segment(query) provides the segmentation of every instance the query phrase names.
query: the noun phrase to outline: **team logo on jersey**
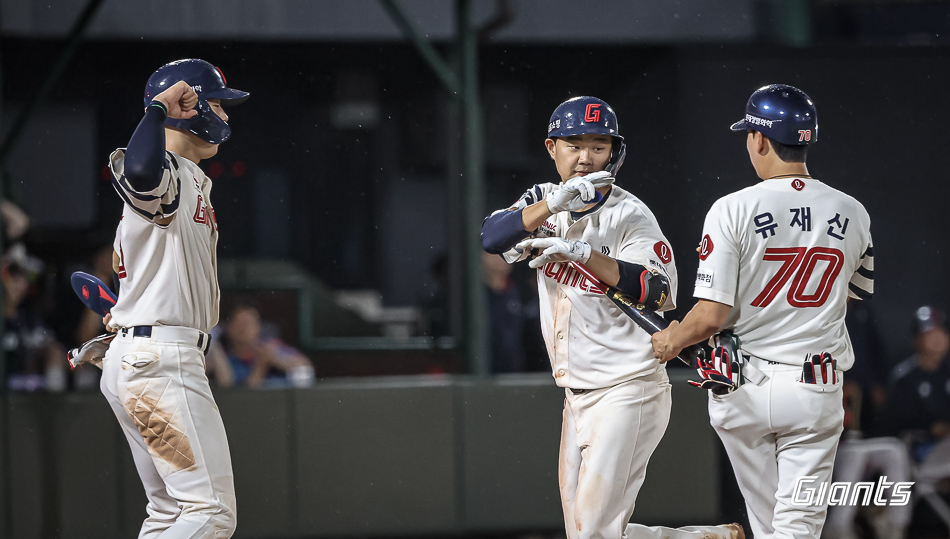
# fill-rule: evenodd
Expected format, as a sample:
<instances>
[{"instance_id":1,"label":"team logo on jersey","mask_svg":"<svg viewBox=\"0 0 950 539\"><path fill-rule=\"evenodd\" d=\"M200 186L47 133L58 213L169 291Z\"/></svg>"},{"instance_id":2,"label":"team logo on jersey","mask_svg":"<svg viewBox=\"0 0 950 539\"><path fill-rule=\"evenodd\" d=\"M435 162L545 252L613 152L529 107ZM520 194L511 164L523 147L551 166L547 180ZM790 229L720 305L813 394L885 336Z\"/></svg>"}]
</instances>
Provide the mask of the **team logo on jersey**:
<instances>
[{"instance_id":1,"label":"team logo on jersey","mask_svg":"<svg viewBox=\"0 0 950 539\"><path fill-rule=\"evenodd\" d=\"M703 238L700 244L698 249L700 261L701 260L705 261L712 252L714 248L714 244L712 240L707 233Z\"/></svg>"},{"instance_id":2,"label":"team logo on jersey","mask_svg":"<svg viewBox=\"0 0 950 539\"><path fill-rule=\"evenodd\" d=\"M214 231L217 230L216 216L213 209L209 206L204 204L203 198L199 195L198 197L197 206L193 219L196 223L206 225Z\"/></svg>"},{"instance_id":3,"label":"team logo on jersey","mask_svg":"<svg viewBox=\"0 0 950 539\"><path fill-rule=\"evenodd\" d=\"M662 241L658 241L654 246L654 250L657 255L661 261L665 264L669 264L672 259L672 253L670 247L666 243Z\"/></svg>"},{"instance_id":4,"label":"team logo on jersey","mask_svg":"<svg viewBox=\"0 0 950 539\"><path fill-rule=\"evenodd\" d=\"M804 189L805 185L804 181L800 179L796 178L791 182L791 186L796 190L798 191L802 191Z\"/></svg>"},{"instance_id":5,"label":"team logo on jersey","mask_svg":"<svg viewBox=\"0 0 950 539\"><path fill-rule=\"evenodd\" d=\"M604 294L599 288L578 272L569 264L565 263L551 262L543 266L542 270L545 276L556 281L560 284L577 288L583 291L598 294Z\"/></svg>"},{"instance_id":6,"label":"team logo on jersey","mask_svg":"<svg viewBox=\"0 0 950 539\"><path fill-rule=\"evenodd\" d=\"M545 236L552 236L556 235L557 225L548 221L544 221L539 227L539 231Z\"/></svg>"}]
</instances>

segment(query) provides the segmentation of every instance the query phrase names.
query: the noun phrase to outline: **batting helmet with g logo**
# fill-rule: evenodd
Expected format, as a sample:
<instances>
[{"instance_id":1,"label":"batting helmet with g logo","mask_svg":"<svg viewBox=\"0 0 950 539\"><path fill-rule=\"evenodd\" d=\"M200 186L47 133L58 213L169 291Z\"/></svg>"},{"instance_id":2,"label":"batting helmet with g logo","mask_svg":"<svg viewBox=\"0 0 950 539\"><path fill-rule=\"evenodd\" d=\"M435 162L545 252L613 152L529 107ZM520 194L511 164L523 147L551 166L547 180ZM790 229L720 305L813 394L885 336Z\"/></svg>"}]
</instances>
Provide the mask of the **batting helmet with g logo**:
<instances>
[{"instance_id":1,"label":"batting helmet with g logo","mask_svg":"<svg viewBox=\"0 0 950 539\"><path fill-rule=\"evenodd\" d=\"M208 99L219 99L224 106L233 106L241 103L249 97L249 93L227 87L225 78L220 69L203 60L197 59L183 59L166 64L154 72L147 82L144 99L146 107L160 93L179 81L184 81L194 89L198 96L197 115L186 120L166 118L165 125L187 131L212 144L219 144L230 138L231 130L229 125L214 113L208 103Z\"/></svg>"},{"instance_id":2,"label":"batting helmet with g logo","mask_svg":"<svg viewBox=\"0 0 950 539\"><path fill-rule=\"evenodd\" d=\"M561 103L554 111L549 121L547 137L554 138L590 134L600 134L612 136L613 140L611 156L606 170L615 177L624 160L626 149L623 137L619 135L619 130L617 117L614 111L607 103L600 99L588 96L580 96Z\"/></svg>"},{"instance_id":3,"label":"batting helmet with g logo","mask_svg":"<svg viewBox=\"0 0 950 539\"><path fill-rule=\"evenodd\" d=\"M811 99L802 91L792 86L783 84L774 84L760 88L753 93L747 102L745 118L733 124L730 130L735 131L757 130L774 141L787 145L797 146L808 145L816 141L818 125L816 109Z\"/></svg>"}]
</instances>

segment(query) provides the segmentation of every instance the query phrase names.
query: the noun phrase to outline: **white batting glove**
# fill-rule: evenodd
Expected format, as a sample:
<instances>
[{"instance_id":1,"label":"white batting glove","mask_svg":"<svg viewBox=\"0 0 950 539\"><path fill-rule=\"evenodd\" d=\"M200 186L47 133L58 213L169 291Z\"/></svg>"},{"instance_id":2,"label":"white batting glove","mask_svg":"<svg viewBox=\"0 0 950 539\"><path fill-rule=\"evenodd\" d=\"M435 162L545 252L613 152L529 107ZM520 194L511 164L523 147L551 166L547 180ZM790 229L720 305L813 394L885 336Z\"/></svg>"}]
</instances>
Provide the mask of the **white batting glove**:
<instances>
[{"instance_id":1,"label":"white batting glove","mask_svg":"<svg viewBox=\"0 0 950 539\"><path fill-rule=\"evenodd\" d=\"M536 238L520 242L514 248L520 252L537 250L541 252L528 264L532 268L538 268L549 262L562 262L579 261L584 264L589 261L591 254L591 247L589 243L581 241L558 238Z\"/></svg>"},{"instance_id":2,"label":"white batting glove","mask_svg":"<svg viewBox=\"0 0 950 539\"><path fill-rule=\"evenodd\" d=\"M572 178L547 195L546 199L548 210L552 213L558 213L564 211L578 211L590 204L598 201L597 189L609 185L616 180L608 171L600 171L583 176Z\"/></svg>"}]
</instances>

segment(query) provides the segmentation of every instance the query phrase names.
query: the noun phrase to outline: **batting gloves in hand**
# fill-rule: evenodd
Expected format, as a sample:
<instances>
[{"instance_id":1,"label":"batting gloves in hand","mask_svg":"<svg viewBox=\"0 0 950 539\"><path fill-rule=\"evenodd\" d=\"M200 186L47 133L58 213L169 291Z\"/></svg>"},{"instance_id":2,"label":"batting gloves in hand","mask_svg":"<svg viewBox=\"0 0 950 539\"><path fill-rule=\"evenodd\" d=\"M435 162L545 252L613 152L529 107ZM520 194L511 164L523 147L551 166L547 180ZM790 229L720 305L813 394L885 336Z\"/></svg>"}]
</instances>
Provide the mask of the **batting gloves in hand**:
<instances>
[{"instance_id":1,"label":"batting gloves in hand","mask_svg":"<svg viewBox=\"0 0 950 539\"><path fill-rule=\"evenodd\" d=\"M536 250L540 250L539 254L528 263L531 268L538 268L549 262L564 262L579 261L585 264L591 257L591 247L589 243L581 241L558 238L539 238L522 241L514 247L520 252Z\"/></svg>"},{"instance_id":2,"label":"batting gloves in hand","mask_svg":"<svg viewBox=\"0 0 950 539\"><path fill-rule=\"evenodd\" d=\"M108 333L85 342L81 347L72 349L67 352L67 360L72 370L83 364L86 363L91 363L102 369L102 360L112 341L116 335L115 333Z\"/></svg>"},{"instance_id":3,"label":"batting gloves in hand","mask_svg":"<svg viewBox=\"0 0 950 539\"><path fill-rule=\"evenodd\" d=\"M572 178L547 195L546 199L548 210L555 214L564 211L579 211L588 205L599 201L602 197L595 189L609 185L616 180L608 171L601 171L582 176Z\"/></svg>"},{"instance_id":4,"label":"batting gloves in hand","mask_svg":"<svg viewBox=\"0 0 950 539\"><path fill-rule=\"evenodd\" d=\"M711 390L714 394L721 395L734 391L742 382L741 369L741 363L738 357L738 345L736 337L730 332L723 332L714 337L716 346L713 350L710 359L702 358L697 371L702 378L700 382L689 381L691 385Z\"/></svg>"}]
</instances>

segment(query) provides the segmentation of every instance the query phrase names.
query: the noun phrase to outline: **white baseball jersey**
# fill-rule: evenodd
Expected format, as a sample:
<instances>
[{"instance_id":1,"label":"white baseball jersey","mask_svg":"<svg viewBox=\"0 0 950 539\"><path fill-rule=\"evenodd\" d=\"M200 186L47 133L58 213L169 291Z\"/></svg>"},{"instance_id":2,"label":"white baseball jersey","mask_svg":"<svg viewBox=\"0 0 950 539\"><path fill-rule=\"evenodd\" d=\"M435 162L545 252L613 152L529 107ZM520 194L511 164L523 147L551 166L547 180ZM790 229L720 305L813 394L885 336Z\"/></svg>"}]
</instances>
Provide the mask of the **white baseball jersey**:
<instances>
[{"instance_id":1,"label":"white baseball jersey","mask_svg":"<svg viewBox=\"0 0 950 539\"><path fill-rule=\"evenodd\" d=\"M195 163L166 150L164 174L157 188L148 192L136 192L124 176L124 150L118 149L109 157L114 186L125 203L114 244L115 251L119 256L119 274L121 289L117 303L112 310L113 324L123 327L146 325L184 326L207 332L217 323L220 293L217 276L216 247L218 238L216 219L210 200L211 181Z\"/></svg>"},{"instance_id":2,"label":"white baseball jersey","mask_svg":"<svg viewBox=\"0 0 950 539\"><path fill-rule=\"evenodd\" d=\"M806 354L830 353L838 362L838 369L847 370L854 363L853 351L845 323L847 297L869 297L873 292L873 256L869 214L857 200L814 179L789 177L767 180L719 199L710 209L705 222L694 296L733 306L725 328L732 328L739 337L744 352L760 358L790 365L802 366Z\"/></svg>"},{"instance_id":3,"label":"white baseball jersey","mask_svg":"<svg viewBox=\"0 0 950 539\"><path fill-rule=\"evenodd\" d=\"M542 330L557 385L574 389L589 389L610 387L637 377L647 376L663 368L653 356L650 336L606 298L598 288L566 263L549 263L538 270ZM628 192L613 185L607 198L575 220L571 212L560 212L548 218L535 233L535 237L558 237L589 242L592 249L619 260L637 264L665 275L670 281L670 294L661 310L674 309L678 279L672 252L653 214L643 202ZM511 209L523 208L542 200L558 186L548 183L534 186ZM510 263L528 256L512 250L504 255Z\"/></svg>"}]
</instances>

